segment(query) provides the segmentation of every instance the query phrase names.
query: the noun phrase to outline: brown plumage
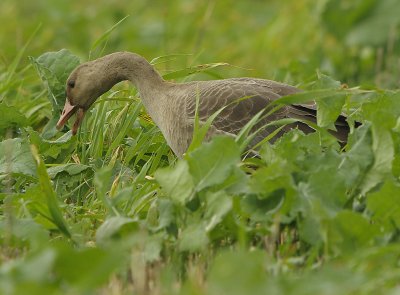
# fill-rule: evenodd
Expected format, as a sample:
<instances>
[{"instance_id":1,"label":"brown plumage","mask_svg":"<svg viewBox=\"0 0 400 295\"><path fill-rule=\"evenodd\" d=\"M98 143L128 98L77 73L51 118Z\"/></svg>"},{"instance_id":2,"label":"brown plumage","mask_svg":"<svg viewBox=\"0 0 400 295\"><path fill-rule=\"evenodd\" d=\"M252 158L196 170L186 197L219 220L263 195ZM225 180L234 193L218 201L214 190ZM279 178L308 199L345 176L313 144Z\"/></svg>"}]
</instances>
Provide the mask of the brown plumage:
<instances>
[{"instance_id":1,"label":"brown plumage","mask_svg":"<svg viewBox=\"0 0 400 295\"><path fill-rule=\"evenodd\" d=\"M237 134L245 124L259 112L264 109L273 101L281 97L299 92L299 88L269 80L253 78L237 78L208 81L197 81L185 83L173 83L165 81L144 58L136 54L127 52L117 52L83 64L79 66L72 72L67 81L66 90L67 97L63 112L56 127L61 128L73 114L77 112L77 118L73 127L73 133L76 133L86 111L100 95L104 93L117 83L124 80L129 80L137 87L146 110L162 132L167 142L177 156L181 156L187 149L192 139L194 118L196 105L196 98L199 97L199 114L200 122L205 122L211 114L226 106L214 121L207 135L208 138L216 134ZM283 107L258 123L257 127L276 119L289 118L294 118L310 120L315 122L315 105L289 105ZM348 127L342 117L338 121L338 130L335 134L340 141L345 141L347 137ZM300 122L286 126L282 131L287 131L291 128L296 127L307 133L314 131L307 125ZM261 140L271 132L272 128L267 128L259 134L254 143Z\"/></svg>"}]
</instances>

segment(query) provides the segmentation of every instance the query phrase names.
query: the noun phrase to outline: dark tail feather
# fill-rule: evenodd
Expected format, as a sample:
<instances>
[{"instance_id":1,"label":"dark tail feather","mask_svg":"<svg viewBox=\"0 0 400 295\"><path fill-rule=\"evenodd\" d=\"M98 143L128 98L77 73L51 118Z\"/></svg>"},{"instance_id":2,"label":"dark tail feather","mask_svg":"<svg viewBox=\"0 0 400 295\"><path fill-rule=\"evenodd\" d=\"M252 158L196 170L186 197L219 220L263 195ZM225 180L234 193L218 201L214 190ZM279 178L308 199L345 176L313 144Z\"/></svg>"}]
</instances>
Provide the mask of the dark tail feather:
<instances>
[{"instance_id":1,"label":"dark tail feather","mask_svg":"<svg viewBox=\"0 0 400 295\"><path fill-rule=\"evenodd\" d=\"M289 109L289 116L293 118L303 119L311 121L316 123L317 119L316 118L316 109L312 107L308 107L300 105L291 105ZM350 128L347 121L347 116L341 115L336 119L335 125L336 131L332 130L329 130L330 133L336 137L341 144L346 144L348 135L350 131ZM314 129L305 124L301 122L295 125L301 130L306 133L314 132ZM355 122L356 128L362 124L358 122Z\"/></svg>"}]
</instances>

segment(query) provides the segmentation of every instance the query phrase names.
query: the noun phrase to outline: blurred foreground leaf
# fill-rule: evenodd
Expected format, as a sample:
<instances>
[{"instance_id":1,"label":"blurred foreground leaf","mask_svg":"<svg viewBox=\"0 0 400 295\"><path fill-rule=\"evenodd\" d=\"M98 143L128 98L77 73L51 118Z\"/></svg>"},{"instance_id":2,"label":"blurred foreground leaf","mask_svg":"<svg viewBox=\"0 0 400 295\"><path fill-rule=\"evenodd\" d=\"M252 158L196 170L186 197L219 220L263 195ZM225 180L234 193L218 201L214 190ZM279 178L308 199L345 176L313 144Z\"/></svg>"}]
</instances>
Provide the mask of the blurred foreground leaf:
<instances>
[{"instance_id":1,"label":"blurred foreground leaf","mask_svg":"<svg viewBox=\"0 0 400 295\"><path fill-rule=\"evenodd\" d=\"M234 168L240 161L240 153L239 148L235 141L232 137L223 136L219 136L212 139L210 143L205 143L199 148L190 153L186 156L189 167L189 171L193 178L196 187L196 191L200 191L207 187L219 184L226 180Z\"/></svg>"},{"instance_id":2,"label":"blurred foreground leaf","mask_svg":"<svg viewBox=\"0 0 400 295\"><path fill-rule=\"evenodd\" d=\"M138 229L138 224L136 220L130 218L124 217L114 216L116 217L111 217L106 220L98 229L96 233L96 239L97 243L101 244L105 244L113 239L118 239L123 237L127 234L134 232Z\"/></svg>"},{"instance_id":3,"label":"blurred foreground leaf","mask_svg":"<svg viewBox=\"0 0 400 295\"><path fill-rule=\"evenodd\" d=\"M167 195L174 201L183 205L193 197L193 191L194 187L193 180L191 176L189 171L189 167L186 161L181 160L173 167L168 167L157 170L155 174L155 177Z\"/></svg>"},{"instance_id":4,"label":"blurred foreground leaf","mask_svg":"<svg viewBox=\"0 0 400 295\"><path fill-rule=\"evenodd\" d=\"M37 175L35 162L30 149L29 145L26 140L19 138L10 139L0 142L0 175L10 173L17 174L21 174L33 177Z\"/></svg>"}]
</instances>

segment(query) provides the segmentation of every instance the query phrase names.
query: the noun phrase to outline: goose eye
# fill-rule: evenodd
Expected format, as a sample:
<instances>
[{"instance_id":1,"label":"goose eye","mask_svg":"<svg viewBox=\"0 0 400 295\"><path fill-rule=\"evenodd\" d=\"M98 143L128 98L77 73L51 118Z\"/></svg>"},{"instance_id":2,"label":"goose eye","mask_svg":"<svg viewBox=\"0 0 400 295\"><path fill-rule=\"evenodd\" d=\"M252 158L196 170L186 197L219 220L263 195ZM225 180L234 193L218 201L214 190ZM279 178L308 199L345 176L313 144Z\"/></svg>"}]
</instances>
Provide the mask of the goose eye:
<instances>
[{"instance_id":1,"label":"goose eye","mask_svg":"<svg viewBox=\"0 0 400 295\"><path fill-rule=\"evenodd\" d=\"M68 85L70 88L74 88L75 84L75 81L71 80L72 81L68 81Z\"/></svg>"}]
</instances>

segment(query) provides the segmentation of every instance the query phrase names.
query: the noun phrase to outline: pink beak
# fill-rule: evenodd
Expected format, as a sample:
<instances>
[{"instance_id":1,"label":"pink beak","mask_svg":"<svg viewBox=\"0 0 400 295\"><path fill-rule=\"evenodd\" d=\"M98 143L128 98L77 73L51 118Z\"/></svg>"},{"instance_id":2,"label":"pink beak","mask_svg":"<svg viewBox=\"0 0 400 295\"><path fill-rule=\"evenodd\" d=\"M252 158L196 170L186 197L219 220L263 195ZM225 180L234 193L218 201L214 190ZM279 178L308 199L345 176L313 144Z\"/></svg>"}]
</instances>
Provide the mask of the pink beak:
<instances>
[{"instance_id":1,"label":"pink beak","mask_svg":"<svg viewBox=\"0 0 400 295\"><path fill-rule=\"evenodd\" d=\"M68 99L69 98L67 98L61 115L59 120L57 123L56 127L57 129L61 129L66 123L73 114L77 112L77 117L72 129L72 133L74 136L77 132L78 128L82 121L85 113L84 109L79 107L75 105L71 105Z\"/></svg>"}]
</instances>

